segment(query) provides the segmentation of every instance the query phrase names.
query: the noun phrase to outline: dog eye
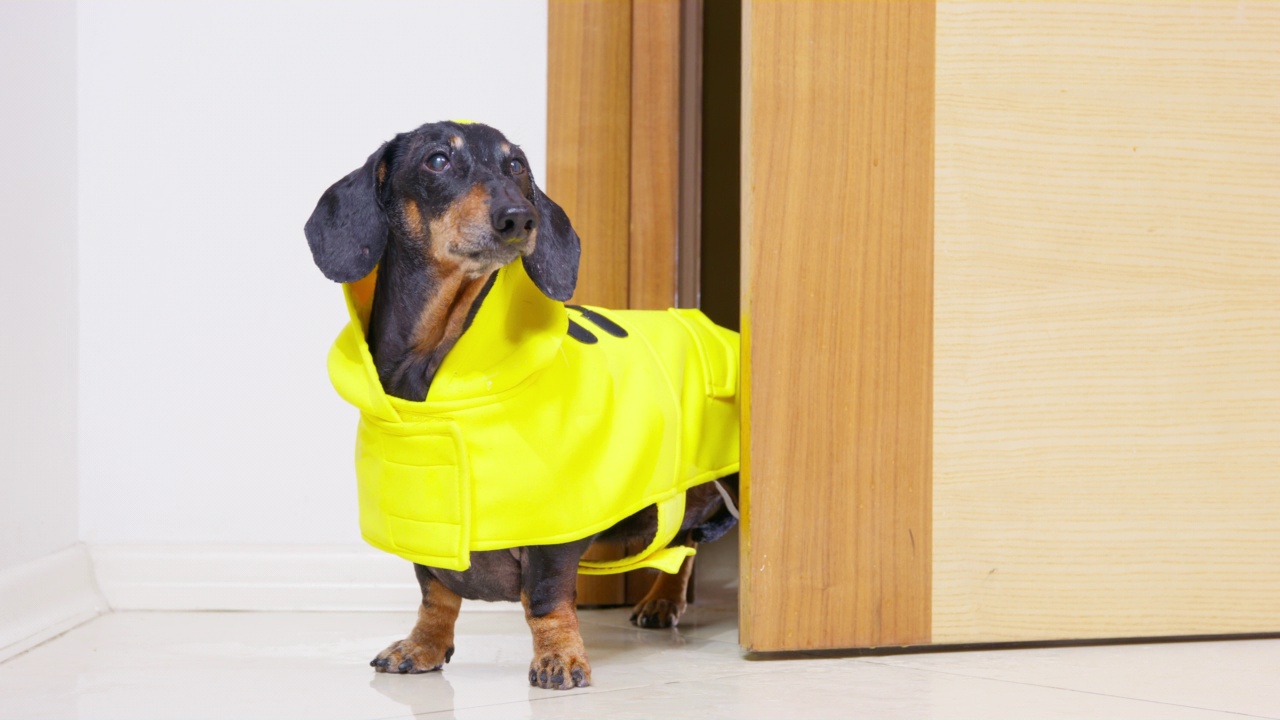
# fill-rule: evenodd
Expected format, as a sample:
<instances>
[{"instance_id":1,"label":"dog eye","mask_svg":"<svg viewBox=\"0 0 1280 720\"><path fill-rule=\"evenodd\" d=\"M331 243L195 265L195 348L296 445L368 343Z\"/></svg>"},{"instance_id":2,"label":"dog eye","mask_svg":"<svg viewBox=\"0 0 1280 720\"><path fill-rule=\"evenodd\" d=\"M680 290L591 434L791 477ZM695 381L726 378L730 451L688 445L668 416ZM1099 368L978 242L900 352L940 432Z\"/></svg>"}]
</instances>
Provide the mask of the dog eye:
<instances>
[{"instance_id":1,"label":"dog eye","mask_svg":"<svg viewBox=\"0 0 1280 720\"><path fill-rule=\"evenodd\" d=\"M424 164L428 170L439 173L443 171L449 167L449 159L444 153L434 153L427 158Z\"/></svg>"},{"instance_id":2,"label":"dog eye","mask_svg":"<svg viewBox=\"0 0 1280 720\"><path fill-rule=\"evenodd\" d=\"M516 175L522 174L525 170L525 166L522 160L518 158L513 158L507 163L511 174Z\"/></svg>"}]
</instances>

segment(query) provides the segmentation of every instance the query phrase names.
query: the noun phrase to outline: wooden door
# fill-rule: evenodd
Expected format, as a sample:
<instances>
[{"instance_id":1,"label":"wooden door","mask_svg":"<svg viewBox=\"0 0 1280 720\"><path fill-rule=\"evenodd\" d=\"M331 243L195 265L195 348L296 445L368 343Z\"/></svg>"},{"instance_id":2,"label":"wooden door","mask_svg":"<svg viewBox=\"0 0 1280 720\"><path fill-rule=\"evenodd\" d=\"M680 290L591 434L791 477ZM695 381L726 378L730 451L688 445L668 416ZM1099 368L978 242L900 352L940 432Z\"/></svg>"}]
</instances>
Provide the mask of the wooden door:
<instances>
[{"instance_id":1,"label":"wooden door","mask_svg":"<svg viewBox=\"0 0 1280 720\"><path fill-rule=\"evenodd\" d=\"M772 650L1280 631L1280 478L1280 315L1280 201L1279 9L1272 3L1197 5L1116 2L1088 4L755 2L743 9L742 217L743 235L745 537L742 546L742 642L749 650ZM667 3L553 2L549 185L590 243L579 298L617 306L662 306L696 297L680 281L700 271L678 261L698 207L687 208L688 64L670 62L673 39L690 28ZM583 592L586 602L623 603L625 580Z\"/></svg>"},{"instance_id":2,"label":"wooden door","mask_svg":"<svg viewBox=\"0 0 1280 720\"><path fill-rule=\"evenodd\" d=\"M1107 2L1081 6L1010 3L938 4L933 642L943 643L1280 632L1280 3Z\"/></svg>"},{"instance_id":3,"label":"wooden door","mask_svg":"<svg viewBox=\"0 0 1280 720\"><path fill-rule=\"evenodd\" d=\"M1280 632L1280 130L1280 5L1267 2L1220 3L780 2L753 0L744 7L743 237L746 509L742 562L741 629L743 647L760 651Z\"/></svg>"}]
</instances>

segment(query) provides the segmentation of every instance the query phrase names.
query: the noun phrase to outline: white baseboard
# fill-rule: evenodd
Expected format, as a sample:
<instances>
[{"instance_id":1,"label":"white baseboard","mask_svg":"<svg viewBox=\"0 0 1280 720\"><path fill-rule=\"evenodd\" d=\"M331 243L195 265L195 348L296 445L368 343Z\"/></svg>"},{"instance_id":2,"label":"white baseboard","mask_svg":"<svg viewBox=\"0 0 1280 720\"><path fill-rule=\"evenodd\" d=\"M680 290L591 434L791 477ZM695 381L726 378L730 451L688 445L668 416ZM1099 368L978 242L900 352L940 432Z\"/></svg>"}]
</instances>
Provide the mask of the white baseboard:
<instances>
[{"instance_id":1,"label":"white baseboard","mask_svg":"<svg viewBox=\"0 0 1280 720\"><path fill-rule=\"evenodd\" d=\"M89 554L84 545L76 545L22 565L0 571L0 661L6 660L107 611L108 606L96 587Z\"/></svg>"},{"instance_id":2,"label":"white baseboard","mask_svg":"<svg viewBox=\"0 0 1280 720\"><path fill-rule=\"evenodd\" d=\"M364 546L165 545L95 545L90 547L98 582L113 610L350 611L414 611L422 600L411 562ZM493 609L502 610L519 609L517 604L464 602L463 611Z\"/></svg>"}]
</instances>

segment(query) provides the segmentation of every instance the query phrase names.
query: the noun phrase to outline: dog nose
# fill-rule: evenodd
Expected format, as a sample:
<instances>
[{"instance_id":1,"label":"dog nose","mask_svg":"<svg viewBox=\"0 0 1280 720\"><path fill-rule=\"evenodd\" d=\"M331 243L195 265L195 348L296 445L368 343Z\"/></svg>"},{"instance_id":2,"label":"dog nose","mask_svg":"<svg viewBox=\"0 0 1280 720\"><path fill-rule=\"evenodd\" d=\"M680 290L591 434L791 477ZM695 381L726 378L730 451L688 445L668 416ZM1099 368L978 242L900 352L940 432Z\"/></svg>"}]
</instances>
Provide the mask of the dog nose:
<instances>
[{"instance_id":1,"label":"dog nose","mask_svg":"<svg viewBox=\"0 0 1280 720\"><path fill-rule=\"evenodd\" d=\"M497 208L492 214L492 225L494 229L503 240L510 243L522 242L528 240L530 233L536 228L537 222L532 210L528 207L516 205L508 205Z\"/></svg>"}]
</instances>

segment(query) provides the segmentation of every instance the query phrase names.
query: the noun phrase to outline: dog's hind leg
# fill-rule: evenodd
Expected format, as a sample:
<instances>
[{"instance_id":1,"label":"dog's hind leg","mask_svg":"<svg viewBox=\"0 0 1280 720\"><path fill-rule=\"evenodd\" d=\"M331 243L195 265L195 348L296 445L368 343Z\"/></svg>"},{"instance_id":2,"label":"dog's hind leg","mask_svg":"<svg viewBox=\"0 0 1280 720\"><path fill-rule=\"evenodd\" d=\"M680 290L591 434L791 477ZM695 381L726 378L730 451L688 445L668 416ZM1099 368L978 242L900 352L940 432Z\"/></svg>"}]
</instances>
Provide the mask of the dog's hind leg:
<instances>
[{"instance_id":1,"label":"dog's hind leg","mask_svg":"<svg viewBox=\"0 0 1280 720\"><path fill-rule=\"evenodd\" d=\"M522 573L521 597L533 641L534 657L530 664L529 679L531 685L548 689L567 689L590 686L591 670L580 633L576 611L576 597L577 563L588 545L588 541L565 545L533 547L526 548L527 558Z\"/></svg>"},{"instance_id":2,"label":"dog's hind leg","mask_svg":"<svg viewBox=\"0 0 1280 720\"><path fill-rule=\"evenodd\" d=\"M691 556L685 558L678 572L674 574L660 572L646 596L634 607L630 617L632 624L642 628L667 628L676 626L687 607L687 591L695 557ZM688 541L686 545L696 548L696 542Z\"/></svg>"},{"instance_id":3,"label":"dog's hind leg","mask_svg":"<svg viewBox=\"0 0 1280 720\"><path fill-rule=\"evenodd\" d=\"M381 652L370 664L379 672L402 673L423 673L441 669L452 657L454 650L454 627L462 599L433 577L424 566L414 565L422 592L423 600L419 608L417 623L407 638L394 643Z\"/></svg>"}]
</instances>

